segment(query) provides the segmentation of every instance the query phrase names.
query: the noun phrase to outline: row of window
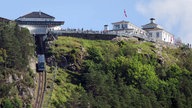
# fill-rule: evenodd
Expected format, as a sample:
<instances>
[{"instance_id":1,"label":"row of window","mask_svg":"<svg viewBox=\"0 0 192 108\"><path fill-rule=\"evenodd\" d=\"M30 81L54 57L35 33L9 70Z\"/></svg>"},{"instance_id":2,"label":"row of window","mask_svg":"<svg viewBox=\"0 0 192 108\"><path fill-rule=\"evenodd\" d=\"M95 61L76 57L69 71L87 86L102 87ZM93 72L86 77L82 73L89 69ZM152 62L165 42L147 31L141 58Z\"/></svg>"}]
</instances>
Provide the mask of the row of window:
<instances>
[{"instance_id":1,"label":"row of window","mask_svg":"<svg viewBox=\"0 0 192 108\"><path fill-rule=\"evenodd\" d=\"M122 24L124 25L114 25L114 29L127 29L127 27L128 29L127 24Z\"/></svg>"},{"instance_id":2,"label":"row of window","mask_svg":"<svg viewBox=\"0 0 192 108\"><path fill-rule=\"evenodd\" d=\"M160 33L158 32L156 32L156 38L159 38L160 37ZM152 33L149 33L150 36L152 36Z\"/></svg>"}]
</instances>

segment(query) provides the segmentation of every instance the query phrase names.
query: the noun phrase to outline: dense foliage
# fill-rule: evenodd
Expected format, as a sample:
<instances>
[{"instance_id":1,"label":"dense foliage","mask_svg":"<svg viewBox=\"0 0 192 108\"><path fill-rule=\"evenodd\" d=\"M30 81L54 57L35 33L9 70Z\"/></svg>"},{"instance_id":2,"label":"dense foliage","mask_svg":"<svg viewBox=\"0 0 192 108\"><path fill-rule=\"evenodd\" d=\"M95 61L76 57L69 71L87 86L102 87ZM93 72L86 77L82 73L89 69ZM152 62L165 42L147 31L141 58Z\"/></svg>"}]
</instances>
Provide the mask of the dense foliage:
<instances>
[{"instance_id":1,"label":"dense foliage","mask_svg":"<svg viewBox=\"0 0 192 108\"><path fill-rule=\"evenodd\" d=\"M0 107L5 108L22 108L24 102L30 104L31 97L27 97L22 99L20 98L22 97L24 92L28 91L26 87L32 87L33 85L33 74L31 70L30 72L29 65L29 59L34 53L34 41L28 30L23 28L19 28L14 22L9 22L11 23L0 23Z\"/></svg>"},{"instance_id":2,"label":"dense foliage","mask_svg":"<svg viewBox=\"0 0 192 108\"><path fill-rule=\"evenodd\" d=\"M192 53L191 49L185 47L172 49L160 46L163 50L159 53L156 53L161 50L154 44L145 42L131 41L133 40L125 41L119 41L115 42L111 41L96 41L65 37L60 37L52 46L48 53L49 56L54 55L59 68L55 81L55 85L51 100L52 102L52 107L63 108L63 106L67 107L98 108L147 108L192 108L192 59Z\"/></svg>"}]
</instances>

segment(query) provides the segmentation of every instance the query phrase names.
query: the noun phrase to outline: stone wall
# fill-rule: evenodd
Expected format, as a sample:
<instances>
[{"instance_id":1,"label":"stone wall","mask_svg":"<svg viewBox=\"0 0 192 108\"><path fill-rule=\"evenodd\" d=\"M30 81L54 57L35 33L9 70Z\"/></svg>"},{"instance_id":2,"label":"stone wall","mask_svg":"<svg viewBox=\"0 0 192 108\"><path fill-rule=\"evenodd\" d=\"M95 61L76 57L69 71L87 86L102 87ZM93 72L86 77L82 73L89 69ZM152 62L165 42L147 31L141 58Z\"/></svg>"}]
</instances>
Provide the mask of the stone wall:
<instances>
[{"instance_id":1,"label":"stone wall","mask_svg":"<svg viewBox=\"0 0 192 108\"><path fill-rule=\"evenodd\" d=\"M118 36L116 35L102 34L91 34L77 33L62 33L61 37L62 36L67 36L80 38L94 40L111 40L116 37Z\"/></svg>"}]
</instances>

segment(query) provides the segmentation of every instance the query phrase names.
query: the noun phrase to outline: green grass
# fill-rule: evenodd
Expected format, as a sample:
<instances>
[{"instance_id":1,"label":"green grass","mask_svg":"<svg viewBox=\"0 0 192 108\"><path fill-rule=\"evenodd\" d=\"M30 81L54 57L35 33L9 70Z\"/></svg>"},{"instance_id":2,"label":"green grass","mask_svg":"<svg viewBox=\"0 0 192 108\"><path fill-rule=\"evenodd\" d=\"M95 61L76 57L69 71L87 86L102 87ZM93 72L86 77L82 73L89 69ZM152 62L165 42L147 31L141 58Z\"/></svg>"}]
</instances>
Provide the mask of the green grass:
<instances>
[{"instance_id":1,"label":"green grass","mask_svg":"<svg viewBox=\"0 0 192 108\"><path fill-rule=\"evenodd\" d=\"M70 37L68 37L61 36L53 43L57 45L57 47L53 46L52 48L53 52L66 54L71 51L75 49L78 53L82 52L83 48L86 52L86 50L91 47L96 47L102 51L103 53L107 51L113 53L118 53L119 49L118 42L116 42L108 40L90 40L78 38ZM129 46L131 48L135 49L140 50L142 54L154 55L154 56L158 57L158 55L156 53L159 49L156 48L154 44L155 43L147 42L140 42L132 40L127 40L129 41L125 41L127 47ZM175 62L176 59L175 58L171 52L174 52L175 50L176 49L171 49L167 48L168 51L166 51L166 49L163 49L162 55L166 58L169 57L169 59L164 59L166 60L170 60L167 62ZM169 52L169 50L170 50L172 51ZM167 55L163 54L166 53ZM172 60L174 61L169 61Z\"/></svg>"},{"instance_id":2,"label":"green grass","mask_svg":"<svg viewBox=\"0 0 192 108\"><path fill-rule=\"evenodd\" d=\"M59 60L61 55L70 55L74 60L74 64L79 66L80 69L81 67L81 63L83 63L84 59L85 58L81 58L81 55L86 56L88 55L87 51L91 48L93 47L97 49L97 51L101 51L97 54L101 54L101 55L105 60L106 65L110 59L116 59L116 55L121 56L132 56L131 54L137 54L139 49L140 50L139 52L144 55L149 55L149 56L157 58L161 56L163 57L165 61L164 60L165 63L170 65L176 62L177 60L174 55L176 51L175 49L163 48L162 47L162 52L161 50L157 48L155 44L150 42L143 42L131 40L121 42L117 42L108 40L90 40L78 38L60 36L59 38L58 36L58 40L56 40L51 48L52 53L56 55L57 59ZM77 72L69 72L69 70L59 68L56 75L56 79L55 80L53 79L54 73L52 72L48 72L47 75L47 85L52 85L50 84L54 83L53 93L49 90L47 90L45 98L45 101L49 101L48 95L52 94L51 99L51 103L48 104L53 108L58 106L56 105L66 104L71 98L74 93L81 93L78 90L82 88L76 84L73 84L70 77L75 75L77 76L81 74ZM162 54L156 54L159 50Z\"/></svg>"}]
</instances>

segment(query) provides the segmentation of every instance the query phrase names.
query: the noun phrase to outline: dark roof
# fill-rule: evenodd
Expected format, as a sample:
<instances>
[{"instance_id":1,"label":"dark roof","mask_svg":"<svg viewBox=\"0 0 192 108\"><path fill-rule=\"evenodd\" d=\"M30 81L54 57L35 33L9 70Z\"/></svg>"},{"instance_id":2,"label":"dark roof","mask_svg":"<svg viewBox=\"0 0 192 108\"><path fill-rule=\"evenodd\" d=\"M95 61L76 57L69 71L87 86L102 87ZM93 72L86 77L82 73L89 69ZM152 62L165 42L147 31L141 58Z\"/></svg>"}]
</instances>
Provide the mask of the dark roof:
<instances>
[{"instance_id":1,"label":"dark roof","mask_svg":"<svg viewBox=\"0 0 192 108\"><path fill-rule=\"evenodd\" d=\"M142 29L164 29L162 27L155 23L149 23L147 24L142 26Z\"/></svg>"},{"instance_id":2,"label":"dark roof","mask_svg":"<svg viewBox=\"0 0 192 108\"><path fill-rule=\"evenodd\" d=\"M127 21L123 21L125 20L113 23L111 24L119 24L126 23L130 23Z\"/></svg>"},{"instance_id":3,"label":"dark roof","mask_svg":"<svg viewBox=\"0 0 192 108\"><path fill-rule=\"evenodd\" d=\"M144 30L145 29L148 29L157 28L157 24L153 23L150 23L142 26Z\"/></svg>"},{"instance_id":4,"label":"dark roof","mask_svg":"<svg viewBox=\"0 0 192 108\"><path fill-rule=\"evenodd\" d=\"M20 25L43 25L54 26L63 25L64 23L64 21L22 21L16 20L16 22Z\"/></svg>"},{"instance_id":5,"label":"dark roof","mask_svg":"<svg viewBox=\"0 0 192 108\"><path fill-rule=\"evenodd\" d=\"M143 28L143 30L149 31L160 30L165 30L161 28Z\"/></svg>"},{"instance_id":6,"label":"dark roof","mask_svg":"<svg viewBox=\"0 0 192 108\"><path fill-rule=\"evenodd\" d=\"M32 12L23 16L19 17L20 18L56 18L43 12L39 11L40 12Z\"/></svg>"},{"instance_id":7,"label":"dark roof","mask_svg":"<svg viewBox=\"0 0 192 108\"><path fill-rule=\"evenodd\" d=\"M4 18L0 17L0 22L7 22L11 21L11 20Z\"/></svg>"},{"instance_id":8,"label":"dark roof","mask_svg":"<svg viewBox=\"0 0 192 108\"><path fill-rule=\"evenodd\" d=\"M142 26L142 29L146 30L147 29L164 29L162 27L154 22L155 20L155 18L150 18L150 20L151 22L147 24Z\"/></svg>"}]
</instances>

